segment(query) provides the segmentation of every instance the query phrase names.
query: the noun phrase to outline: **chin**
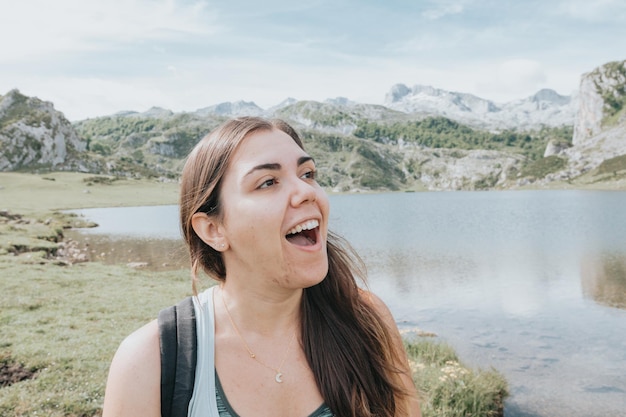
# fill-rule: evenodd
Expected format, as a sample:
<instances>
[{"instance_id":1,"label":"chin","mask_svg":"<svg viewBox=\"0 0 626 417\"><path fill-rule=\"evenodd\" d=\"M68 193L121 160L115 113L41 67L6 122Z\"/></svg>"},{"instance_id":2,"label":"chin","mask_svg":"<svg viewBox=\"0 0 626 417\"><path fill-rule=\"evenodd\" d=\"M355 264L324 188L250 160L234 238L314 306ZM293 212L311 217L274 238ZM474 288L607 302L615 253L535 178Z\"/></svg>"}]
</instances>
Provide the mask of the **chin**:
<instances>
[{"instance_id":1,"label":"chin","mask_svg":"<svg viewBox=\"0 0 626 417\"><path fill-rule=\"evenodd\" d=\"M299 284L298 286L302 288L307 288L312 287L318 284L323 281L326 277L328 273L328 265L326 261L323 265L312 265L307 268L300 269L297 271L293 271L295 272L294 276L298 276L297 281Z\"/></svg>"},{"instance_id":2,"label":"chin","mask_svg":"<svg viewBox=\"0 0 626 417\"><path fill-rule=\"evenodd\" d=\"M310 275L309 284L306 288L314 286L322 282L326 277L328 273L328 265L326 264L325 268L321 268L317 271L308 270L308 274Z\"/></svg>"}]
</instances>

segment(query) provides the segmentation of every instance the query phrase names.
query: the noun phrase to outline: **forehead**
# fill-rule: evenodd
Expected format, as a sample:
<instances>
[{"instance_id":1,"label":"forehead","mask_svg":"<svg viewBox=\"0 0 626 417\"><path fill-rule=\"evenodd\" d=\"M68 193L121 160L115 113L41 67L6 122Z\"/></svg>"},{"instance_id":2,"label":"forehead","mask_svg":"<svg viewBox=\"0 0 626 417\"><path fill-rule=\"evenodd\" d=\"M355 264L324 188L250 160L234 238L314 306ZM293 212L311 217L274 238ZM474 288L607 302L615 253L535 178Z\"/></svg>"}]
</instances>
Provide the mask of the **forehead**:
<instances>
[{"instance_id":1,"label":"forehead","mask_svg":"<svg viewBox=\"0 0 626 417\"><path fill-rule=\"evenodd\" d=\"M300 157L308 155L304 150L300 148L293 138L286 133L277 129L271 130L263 130L254 132L245 137L236 149L231 162L231 169L238 170L245 170L250 169L260 164L272 163L285 164L291 163L295 164Z\"/></svg>"}]
</instances>

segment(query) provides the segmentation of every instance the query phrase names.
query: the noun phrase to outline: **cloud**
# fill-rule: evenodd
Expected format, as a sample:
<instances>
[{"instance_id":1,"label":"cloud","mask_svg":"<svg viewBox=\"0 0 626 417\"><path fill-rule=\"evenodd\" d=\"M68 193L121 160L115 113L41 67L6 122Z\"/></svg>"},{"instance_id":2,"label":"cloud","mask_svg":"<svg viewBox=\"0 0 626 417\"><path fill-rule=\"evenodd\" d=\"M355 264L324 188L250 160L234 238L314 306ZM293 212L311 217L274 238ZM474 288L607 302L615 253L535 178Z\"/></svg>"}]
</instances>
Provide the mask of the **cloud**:
<instances>
[{"instance_id":1,"label":"cloud","mask_svg":"<svg viewBox=\"0 0 626 417\"><path fill-rule=\"evenodd\" d=\"M304 100L343 96L360 102L381 103L392 84L427 84L439 88L473 94L501 102L534 94L540 88L548 87L567 94L577 87L580 74L610 60L621 59L618 39L626 27L618 23L586 24L571 17L592 13L599 19L611 11L617 16L625 13L621 1L599 0L599 10L590 10L582 0L558 0L547 3L479 2L475 0L428 0L405 7L379 5L359 8L356 20L354 6L339 6L327 0L316 0L303 5L273 0L262 8L234 3L201 0L54 0L27 0L0 5L0 35L4 41L0 61L0 95L13 88L52 102L72 120L130 110L143 111L154 105L177 111L191 111L224 101L252 100L262 107L273 106L289 96ZM362 22L373 22L380 29L374 33Z\"/></svg>"},{"instance_id":2,"label":"cloud","mask_svg":"<svg viewBox=\"0 0 626 417\"><path fill-rule=\"evenodd\" d=\"M592 1L586 0L564 0L557 6L557 12L565 16L585 21L595 22L610 21L623 21L626 17L626 3L622 0L596 0Z\"/></svg>"},{"instance_id":3,"label":"cloud","mask_svg":"<svg viewBox=\"0 0 626 417\"><path fill-rule=\"evenodd\" d=\"M531 95L540 89L545 87L548 80L547 72L543 65L536 61L528 59L510 59L499 63L495 65L488 64L483 67L483 71L475 74L476 84L479 90L498 100L505 97L521 97L525 95Z\"/></svg>"},{"instance_id":4,"label":"cloud","mask_svg":"<svg viewBox=\"0 0 626 417\"><path fill-rule=\"evenodd\" d=\"M150 40L177 39L187 35L204 35L217 29L215 16L201 1L185 2L178 0L110 0L106 1L68 0L27 0L0 5L0 38L5 39L0 61L9 63L21 60L33 60L44 57L70 53L102 50L116 46Z\"/></svg>"},{"instance_id":5,"label":"cloud","mask_svg":"<svg viewBox=\"0 0 626 417\"><path fill-rule=\"evenodd\" d=\"M462 13L464 11L464 7L467 1L459 0L440 0L433 2L432 7L431 7L421 13L421 16L429 20L437 20L449 15Z\"/></svg>"},{"instance_id":6,"label":"cloud","mask_svg":"<svg viewBox=\"0 0 626 417\"><path fill-rule=\"evenodd\" d=\"M505 61L499 66L499 74L502 79L507 80L516 80L523 84L539 84L546 81L546 74L541 64L537 61L525 59L515 59L511 60Z\"/></svg>"},{"instance_id":7,"label":"cloud","mask_svg":"<svg viewBox=\"0 0 626 417\"><path fill-rule=\"evenodd\" d=\"M429 32L422 33L402 41L398 44L392 47L394 51L400 54L412 53L421 53L429 51L436 51L449 50L458 47L459 43L463 41L463 31L460 30L456 32L448 32L444 34Z\"/></svg>"}]
</instances>

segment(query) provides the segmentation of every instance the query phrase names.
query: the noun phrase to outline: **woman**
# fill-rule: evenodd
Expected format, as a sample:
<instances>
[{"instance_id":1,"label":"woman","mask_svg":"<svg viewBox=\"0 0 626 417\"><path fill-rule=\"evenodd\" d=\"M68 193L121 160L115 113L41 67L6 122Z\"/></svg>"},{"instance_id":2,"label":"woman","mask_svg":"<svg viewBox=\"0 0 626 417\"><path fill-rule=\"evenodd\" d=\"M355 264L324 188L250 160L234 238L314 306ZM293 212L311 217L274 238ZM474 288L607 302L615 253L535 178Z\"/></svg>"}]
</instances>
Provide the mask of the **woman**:
<instances>
[{"instance_id":1,"label":"woman","mask_svg":"<svg viewBox=\"0 0 626 417\"><path fill-rule=\"evenodd\" d=\"M254 416L315 417L330 416L379 417L420 416L419 405L401 339L389 310L377 297L357 287L356 278L361 276L358 259L339 238L328 232L329 200L315 179L315 161L305 152L298 134L285 122L246 117L228 121L199 142L190 154L182 174L180 210L183 233L190 251L195 288L199 268L220 283L203 292L195 300L198 335L197 367L188 416ZM112 361L104 403L104 417L133 416L160 416L160 356L158 323L153 321L129 336L121 345Z\"/></svg>"}]
</instances>

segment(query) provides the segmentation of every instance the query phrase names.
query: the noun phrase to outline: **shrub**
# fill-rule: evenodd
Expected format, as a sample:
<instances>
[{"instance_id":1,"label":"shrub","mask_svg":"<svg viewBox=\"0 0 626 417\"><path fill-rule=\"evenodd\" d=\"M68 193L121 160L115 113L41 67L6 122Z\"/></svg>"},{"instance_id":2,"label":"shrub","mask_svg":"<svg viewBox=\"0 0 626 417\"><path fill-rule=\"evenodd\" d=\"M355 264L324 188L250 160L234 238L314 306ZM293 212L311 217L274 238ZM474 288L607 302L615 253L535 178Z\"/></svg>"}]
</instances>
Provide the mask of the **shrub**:
<instances>
[{"instance_id":1,"label":"shrub","mask_svg":"<svg viewBox=\"0 0 626 417\"><path fill-rule=\"evenodd\" d=\"M626 169L626 154L618 156L603 161L598 167L598 174L614 174L618 172Z\"/></svg>"},{"instance_id":2,"label":"shrub","mask_svg":"<svg viewBox=\"0 0 626 417\"><path fill-rule=\"evenodd\" d=\"M526 177L532 177L538 179L543 178L547 175L565 168L567 164L567 159L554 155L543 158L538 159L525 166L521 172L521 176Z\"/></svg>"},{"instance_id":3,"label":"shrub","mask_svg":"<svg viewBox=\"0 0 626 417\"><path fill-rule=\"evenodd\" d=\"M415 384L421 396L421 408L423 417L490 417L503 416L504 400L508 395L508 385L503 376L495 370L472 370L461 364L453 349L445 343L439 343L423 339L404 342L408 354Z\"/></svg>"}]
</instances>

